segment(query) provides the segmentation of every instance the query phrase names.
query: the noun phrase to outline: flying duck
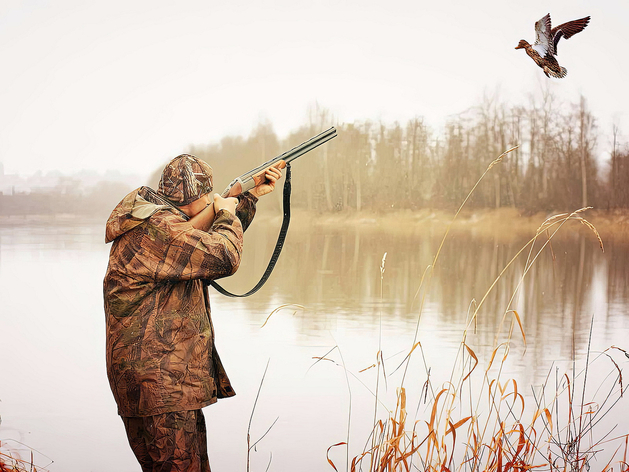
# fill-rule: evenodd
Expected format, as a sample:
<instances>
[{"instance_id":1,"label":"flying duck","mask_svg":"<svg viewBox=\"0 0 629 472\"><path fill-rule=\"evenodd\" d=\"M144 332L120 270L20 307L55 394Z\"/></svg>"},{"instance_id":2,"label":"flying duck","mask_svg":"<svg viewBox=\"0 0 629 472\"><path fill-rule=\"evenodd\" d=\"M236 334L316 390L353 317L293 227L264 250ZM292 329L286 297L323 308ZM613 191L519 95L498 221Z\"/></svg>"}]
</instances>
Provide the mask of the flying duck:
<instances>
[{"instance_id":1,"label":"flying duck","mask_svg":"<svg viewBox=\"0 0 629 472\"><path fill-rule=\"evenodd\" d=\"M523 48L526 52L544 72L547 77L564 78L567 73L567 69L559 65L556 59L558 42L563 37L567 39L580 32L587 26L590 20L590 16L564 23L551 29L551 23L550 14L548 14L535 23L536 38L535 42L532 46L525 40L521 40L515 49L519 49Z\"/></svg>"}]
</instances>

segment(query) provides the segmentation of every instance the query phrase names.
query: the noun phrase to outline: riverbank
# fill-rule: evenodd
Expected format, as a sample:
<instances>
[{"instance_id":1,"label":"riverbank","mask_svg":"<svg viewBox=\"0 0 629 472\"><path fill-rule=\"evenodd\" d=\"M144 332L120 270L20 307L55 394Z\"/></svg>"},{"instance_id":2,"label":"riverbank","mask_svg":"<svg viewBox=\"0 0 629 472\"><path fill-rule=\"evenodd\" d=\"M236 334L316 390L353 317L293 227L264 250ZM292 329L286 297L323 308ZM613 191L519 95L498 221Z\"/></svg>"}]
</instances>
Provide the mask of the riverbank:
<instances>
[{"instance_id":1,"label":"riverbank","mask_svg":"<svg viewBox=\"0 0 629 472\"><path fill-rule=\"evenodd\" d=\"M393 234L434 233L444 232L452 222L455 213L441 210L422 209L417 211L403 210L375 214L370 212L343 212L327 213L311 212L300 209L292 209L291 228L298 230L315 230L320 231L333 228L354 228L363 231L374 231ZM561 212L543 213L526 215L513 208L469 210L462 211L452 225L451 232L468 232L477 237L507 238L533 236L542 223L548 218ZM0 227L50 225L105 225L107 215L93 215L57 214L55 215L22 215L0 216ZM602 211L592 209L579 214L594 225L604 240L608 238L629 240L629 210ZM278 210L263 210L258 213L255 220L279 225L282 217ZM578 231L591 231L576 221L568 224L568 228Z\"/></svg>"},{"instance_id":2,"label":"riverbank","mask_svg":"<svg viewBox=\"0 0 629 472\"><path fill-rule=\"evenodd\" d=\"M444 233L451 223L453 232L468 232L477 237L488 237L509 239L516 237L534 236L541 224L548 218L561 212L522 215L518 210L510 208L493 210L472 210L462 212L453 223L454 212L427 209L416 211L392 211L385 214L373 214L364 212L323 214L298 210L293 212L292 221L301 228L345 228L354 227L366 231L375 231L398 234L429 233ZM629 211L606 211L588 210L579 214L595 226L603 239L611 238L629 240ZM568 222L566 228L578 231L584 231L592 234L591 230L578 222ZM277 216L271 219L279 221L281 217Z\"/></svg>"}]
</instances>

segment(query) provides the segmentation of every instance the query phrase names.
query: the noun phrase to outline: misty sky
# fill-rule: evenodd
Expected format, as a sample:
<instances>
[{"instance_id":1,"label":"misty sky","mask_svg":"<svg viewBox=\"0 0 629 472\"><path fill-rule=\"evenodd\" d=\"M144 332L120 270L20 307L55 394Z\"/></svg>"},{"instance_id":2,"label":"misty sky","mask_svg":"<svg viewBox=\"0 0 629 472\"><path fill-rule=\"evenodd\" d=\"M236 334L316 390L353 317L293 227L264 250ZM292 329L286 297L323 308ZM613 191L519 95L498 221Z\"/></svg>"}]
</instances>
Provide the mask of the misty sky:
<instances>
[{"instance_id":1,"label":"misty sky","mask_svg":"<svg viewBox=\"0 0 629 472\"><path fill-rule=\"evenodd\" d=\"M437 131L447 117L479 103L485 92L511 104L524 103L547 82L560 98L576 102L583 93L605 136L599 146L602 156L608 149L612 123L618 124L625 139L629 136L628 0L592 1L579 0L510 2L494 0L460 1L300 1L140 1L0 0L0 160L7 173L30 174L37 170L72 172L84 169L114 169L146 175L191 145L214 142L227 134L247 135L260 120L269 120L280 137L306 123L308 107L316 103L331 110L339 122L372 119L391 123L422 115ZM523 51L514 49L520 39L534 40L534 22L549 12L554 25L591 14L591 24L581 33L559 44L559 63L569 70L566 79L548 79Z\"/></svg>"}]
</instances>

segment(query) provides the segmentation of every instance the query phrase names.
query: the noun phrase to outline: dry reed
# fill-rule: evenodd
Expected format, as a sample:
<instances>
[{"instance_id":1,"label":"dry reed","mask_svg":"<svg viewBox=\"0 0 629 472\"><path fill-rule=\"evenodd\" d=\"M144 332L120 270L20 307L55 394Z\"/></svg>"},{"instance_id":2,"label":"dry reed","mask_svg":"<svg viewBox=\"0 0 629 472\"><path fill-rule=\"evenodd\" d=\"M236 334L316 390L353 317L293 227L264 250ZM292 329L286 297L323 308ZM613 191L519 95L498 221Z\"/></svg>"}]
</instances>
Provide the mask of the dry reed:
<instances>
[{"instance_id":1,"label":"dry reed","mask_svg":"<svg viewBox=\"0 0 629 472\"><path fill-rule=\"evenodd\" d=\"M34 465L34 450L17 441L12 440L14 442L29 449L30 460L26 460L22 459L18 451L14 448L8 446L4 440L4 443L0 440L0 472L48 472L47 467L54 462L50 461L48 465L42 467Z\"/></svg>"},{"instance_id":2,"label":"dry reed","mask_svg":"<svg viewBox=\"0 0 629 472\"><path fill-rule=\"evenodd\" d=\"M532 402L528 400L515 379L502 379L502 372L509 355L515 331L526 348L526 335L520 316L512 305L525 277L546 247L552 250L551 241L568 220L577 220L593 232L602 250L603 242L595 227L581 216L586 208L548 218L540 226L533 237L506 265L478 303L472 301L457 355L448 380L441 387L434 384L418 338L420 320L434 270L452 224L471 195L486 174L516 147L508 150L491 163L467 196L447 229L431 265L424 272L413 303L423 290L413 344L399 368L405 367L396 396L396 403L384 419L378 417L380 377L386 380L385 367L380 343L373 367L377 367L373 426L368 445L345 466L350 472L409 472L413 470L432 472L468 471L521 472L532 470L567 471L589 471L602 447L616 441L618 447L598 470L628 472L629 434L607 434L597 437L595 427L620 401L627 388L623 383L622 371L612 354L629 356L626 351L614 346L592 358L589 344L585 363L578 372L574 359L572 375L556 373L554 385L550 382L552 368L545 383L537 390L532 389ZM508 269L525 252L527 257L523 273L504 311L488 361L482 362L467 342L468 330L475 326L484 302ZM411 358L419 352L422 356L426 379L417 403L416 418L409 420L408 400L405 385ZM609 361L611 384L602 383L594 395L603 401L586 400L588 373L594 363L599 364L605 360ZM328 449L328 463L337 471L336 466L329 456L330 449L339 446L349 447L349 436L347 441L335 444ZM419 412L422 398L426 408L424 417ZM503 335L503 326L510 321L509 330ZM382 285L385 257L380 268ZM546 239L537 247L536 243L545 235Z\"/></svg>"}]
</instances>

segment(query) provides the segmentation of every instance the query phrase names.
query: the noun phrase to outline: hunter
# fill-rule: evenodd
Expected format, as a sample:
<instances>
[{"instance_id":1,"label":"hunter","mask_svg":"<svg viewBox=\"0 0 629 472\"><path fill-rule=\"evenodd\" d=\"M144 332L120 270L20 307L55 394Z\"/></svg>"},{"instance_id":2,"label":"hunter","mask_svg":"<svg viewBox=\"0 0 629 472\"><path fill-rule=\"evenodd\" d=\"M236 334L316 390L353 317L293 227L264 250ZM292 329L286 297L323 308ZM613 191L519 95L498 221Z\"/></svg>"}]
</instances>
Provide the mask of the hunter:
<instances>
[{"instance_id":1,"label":"hunter","mask_svg":"<svg viewBox=\"0 0 629 472\"><path fill-rule=\"evenodd\" d=\"M209 281L232 275L239 267L243 245L243 233L254 217L258 198L271 192L282 173L277 167L266 168L262 183L237 198L223 198L213 193L213 169L204 161L191 155L183 154L173 159L163 170L157 192L148 187L141 187L128 194L111 213L106 226L106 243L113 242L103 288L106 319L106 359L108 379L132 449L144 472L165 471L209 471L205 421L201 408L235 394L216 350L207 285Z\"/></svg>"}]
</instances>

